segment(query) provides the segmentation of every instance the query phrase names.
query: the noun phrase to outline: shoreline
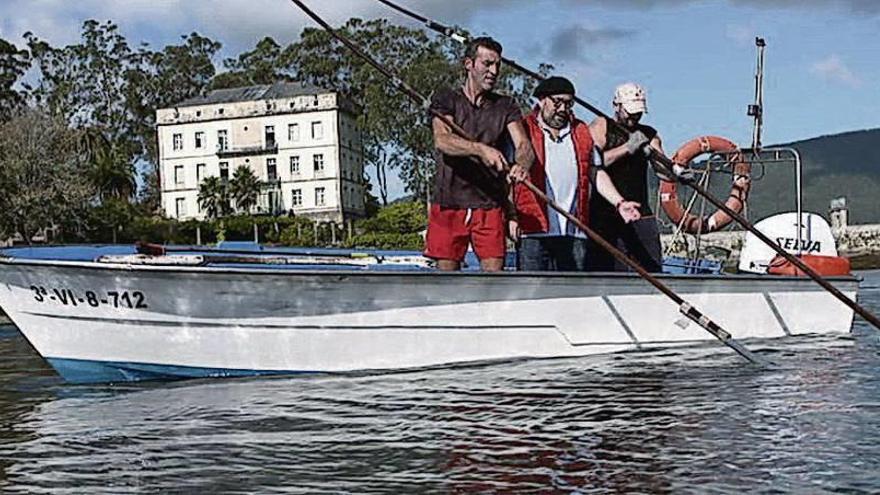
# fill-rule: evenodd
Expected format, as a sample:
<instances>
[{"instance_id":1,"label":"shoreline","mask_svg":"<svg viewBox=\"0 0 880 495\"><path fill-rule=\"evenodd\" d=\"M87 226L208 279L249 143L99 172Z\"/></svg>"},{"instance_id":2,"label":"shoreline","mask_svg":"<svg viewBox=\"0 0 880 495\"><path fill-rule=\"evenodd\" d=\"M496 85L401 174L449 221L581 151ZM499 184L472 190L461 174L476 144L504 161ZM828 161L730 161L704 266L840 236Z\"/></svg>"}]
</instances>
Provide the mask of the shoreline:
<instances>
[{"instance_id":1,"label":"shoreline","mask_svg":"<svg viewBox=\"0 0 880 495\"><path fill-rule=\"evenodd\" d=\"M863 270L880 269L880 224L862 224L849 226L832 231L836 241L839 255L850 259L853 270ZM718 247L730 253L725 262L725 266L734 267L738 264L739 256L745 236L745 232L740 230L733 230L703 234L701 244L705 248ZM694 241L691 235L675 237L669 234L663 234L660 239L665 253L680 256L687 256L688 243L693 245Z\"/></svg>"},{"instance_id":2,"label":"shoreline","mask_svg":"<svg viewBox=\"0 0 880 495\"><path fill-rule=\"evenodd\" d=\"M875 270L880 269L880 254L873 254L869 255L854 256L850 258L851 265L853 270Z\"/></svg>"}]
</instances>

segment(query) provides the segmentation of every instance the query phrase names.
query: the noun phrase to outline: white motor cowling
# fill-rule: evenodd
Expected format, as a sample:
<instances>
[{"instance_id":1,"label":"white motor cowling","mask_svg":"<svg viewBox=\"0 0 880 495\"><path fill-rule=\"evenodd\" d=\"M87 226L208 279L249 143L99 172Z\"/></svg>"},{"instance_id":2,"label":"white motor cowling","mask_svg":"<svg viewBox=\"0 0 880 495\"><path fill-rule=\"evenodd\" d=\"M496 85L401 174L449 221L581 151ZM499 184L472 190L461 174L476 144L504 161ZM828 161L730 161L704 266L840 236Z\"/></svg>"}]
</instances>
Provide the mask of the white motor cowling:
<instances>
[{"instance_id":1,"label":"white motor cowling","mask_svg":"<svg viewBox=\"0 0 880 495\"><path fill-rule=\"evenodd\" d=\"M791 254L808 254L834 257L838 256L836 243L829 224L822 216L814 213L803 213L800 225L801 232L799 245L798 236L797 212L791 212L771 216L755 224L756 228ZM740 256L739 271L762 274L767 273L768 266L777 255L775 251L751 233L747 231Z\"/></svg>"}]
</instances>

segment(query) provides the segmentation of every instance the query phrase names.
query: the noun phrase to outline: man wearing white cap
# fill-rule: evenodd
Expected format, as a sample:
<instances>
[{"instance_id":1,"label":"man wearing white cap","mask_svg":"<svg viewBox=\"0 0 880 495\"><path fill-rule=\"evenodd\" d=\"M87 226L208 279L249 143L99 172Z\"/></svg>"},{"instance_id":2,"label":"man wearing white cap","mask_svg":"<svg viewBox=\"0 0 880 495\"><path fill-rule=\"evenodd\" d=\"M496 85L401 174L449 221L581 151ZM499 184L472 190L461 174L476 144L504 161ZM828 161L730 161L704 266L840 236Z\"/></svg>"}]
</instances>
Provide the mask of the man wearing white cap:
<instances>
[{"instance_id":1,"label":"man wearing white cap","mask_svg":"<svg viewBox=\"0 0 880 495\"><path fill-rule=\"evenodd\" d=\"M591 201L591 226L601 236L624 251L650 272L662 271L662 259L658 227L649 202L647 175L649 161L644 151L647 145L662 153L662 142L655 128L639 123L647 110L646 93L642 87L634 83L625 83L616 88L613 101L616 122L627 130L628 134L615 131L604 118L597 118L590 126L595 142L603 151L606 171L622 196L640 204L641 219L628 223L621 221L620 216L604 201ZM622 271L628 268L600 248L590 249L590 269L597 271Z\"/></svg>"}]
</instances>

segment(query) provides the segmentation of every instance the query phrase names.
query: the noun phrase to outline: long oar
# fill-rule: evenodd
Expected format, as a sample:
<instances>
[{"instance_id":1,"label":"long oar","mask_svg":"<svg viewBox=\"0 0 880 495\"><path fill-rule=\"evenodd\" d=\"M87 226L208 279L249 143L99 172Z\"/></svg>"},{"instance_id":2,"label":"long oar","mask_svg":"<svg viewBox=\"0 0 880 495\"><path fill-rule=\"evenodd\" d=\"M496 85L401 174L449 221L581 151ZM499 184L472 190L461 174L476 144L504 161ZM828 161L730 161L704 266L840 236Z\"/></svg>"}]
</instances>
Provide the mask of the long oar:
<instances>
[{"instance_id":1,"label":"long oar","mask_svg":"<svg viewBox=\"0 0 880 495\"><path fill-rule=\"evenodd\" d=\"M675 171L676 163L652 147L646 146L649 158L658 163L667 175L690 187L721 211L725 212L742 227L753 234L778 254L797 267L835 297L874 326L880 331L880 319L841 292L811 267L795 256L786 251L778 244L761 232L743 216L729 207L692 179L680 177ZM376 0L387 6L425 24L426 27L463 44L468 42L467 36L457 32L452 27L444 25L405 8L389 0ZM596 107L576 96L574 101L596 115L603 118L618 132L629 135L629 131ZM506 57L502 57L502 62L539 81L545 79L542 75L521 65Z\"/></svg>"},{"instance_id":2,"label":"long oar","mask_svg":"<svg viewBox=\"0 0 880 495\"><path fill-rule=\"evenodd\" d=\"M678 295L671 289L584 224L547 196L531 182L525 180L523 184L551 207L577 226L591 239L619 260L634 270L652 285L677 304L681 313L705 329L724 344L749 361L762 366L768 366L770 363L751 352L736 340L724 329ZM390 80L395 87L419 104L429 108L429 100L419 93L341 34L334 29L300 0L290 0L325 30ZM472 136L448 117L430 109L433 116L441 119L457 134L464 139L476 141Z\"/></svg>"}]
</instances>

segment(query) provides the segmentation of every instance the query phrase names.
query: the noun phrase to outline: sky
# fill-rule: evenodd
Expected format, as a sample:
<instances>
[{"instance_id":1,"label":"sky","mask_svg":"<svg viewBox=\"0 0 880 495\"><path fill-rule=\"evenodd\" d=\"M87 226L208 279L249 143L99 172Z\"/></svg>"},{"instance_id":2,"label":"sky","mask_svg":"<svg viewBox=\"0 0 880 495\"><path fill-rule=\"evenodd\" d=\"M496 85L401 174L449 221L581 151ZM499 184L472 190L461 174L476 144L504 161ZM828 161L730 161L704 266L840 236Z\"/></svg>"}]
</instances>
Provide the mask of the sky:
<instances>
[{"instance_id":1,"label":"sky","mask_svg":"<svg viewBox=\"0 0 880 495\"><path fill-rule=\"evenodd\" d=\"M693 137L710 134L724 136L746 147L751 141L752 123L745 110L754 97L755 36L766 38L764 143L779 143L853 130L880 127L880 0L481 0L395 0L402 5L445 24L458 24L477 34L489 34L504 44L504 55L532 68L543 62L554 64L556 74L572 78L581 97L609 113L614 86L627 81L637 81L647 89L649 112L644 121L658 128L668 153ZM287 0L1 0L0 5L0 37L23 46L22 35L29 31L57 46L77 41L83 21L90 19L115 21L133 46L143 41L158 48L194 31L224 43L222 58L252 48L259 39L270 35L280 42L293 42L310 20ZM384 17L401 24L418 25L374 0L305 0L311 8L335 25L350 17ZM393 182L392 197L402 194L398 180ZM583 120L593 117L583 109L577 110Z\"/></svg>"}]
</instances>

